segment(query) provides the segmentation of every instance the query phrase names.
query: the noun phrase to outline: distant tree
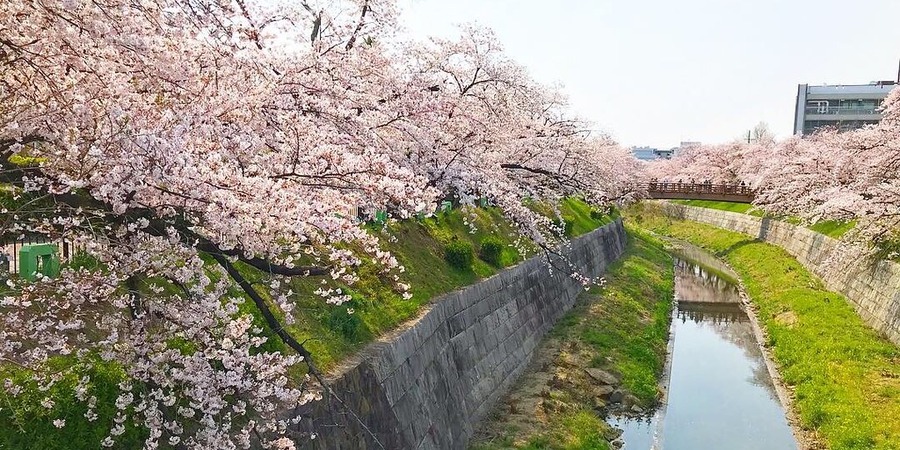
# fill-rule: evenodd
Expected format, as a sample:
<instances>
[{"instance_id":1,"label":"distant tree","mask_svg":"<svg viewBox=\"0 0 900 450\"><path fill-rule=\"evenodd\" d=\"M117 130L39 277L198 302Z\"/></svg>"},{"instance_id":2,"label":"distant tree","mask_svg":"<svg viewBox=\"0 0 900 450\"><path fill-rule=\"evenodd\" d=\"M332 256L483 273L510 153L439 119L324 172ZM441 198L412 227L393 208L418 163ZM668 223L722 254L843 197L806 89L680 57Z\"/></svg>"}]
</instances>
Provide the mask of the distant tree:
<instances>
[{"instance_id":1,"label":"distant tree","mask_svg":"<svg viewBox=\"0 0 900 450\"><path fill-rule=\"evenodd\" d=\"M753 129L751 132L751 141L757 143L769 143L774 142L775 138L774 133L771 132L767 123L761 120Z\"/></svg>"},{"instance_id":2,"label":"distant tree","mask_svg":"<svg viewBox=\"0 0 900 450\"><path fill-rule=\"evenodd\" d=\"M669 161L654 161L647 166L648 175L663 179L710 179L714 181L745 181L756 190L756 205L776 215L789 215L812 221L830 219L858 221L854 235L860 242L874 243L882 248L891 248L900 238L900 129L900 90L894 89L884 102L883 118L878 124L844 132L833 129L823 130L811 136L795 136L777 143L765 122L760 122L750 133L750 144L746 139L723 145L705 145L683 151Z\"/></svg>"}]
</instances>

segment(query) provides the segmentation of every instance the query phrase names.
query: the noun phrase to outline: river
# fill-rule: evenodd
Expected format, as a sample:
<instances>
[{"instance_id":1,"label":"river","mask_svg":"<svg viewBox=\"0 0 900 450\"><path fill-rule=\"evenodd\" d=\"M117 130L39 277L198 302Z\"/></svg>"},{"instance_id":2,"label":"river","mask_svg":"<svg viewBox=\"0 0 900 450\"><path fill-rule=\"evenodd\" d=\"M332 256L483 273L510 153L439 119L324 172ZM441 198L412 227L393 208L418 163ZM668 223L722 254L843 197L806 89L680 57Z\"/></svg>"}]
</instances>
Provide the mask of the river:
<instances>
[{"instance_id":1,"label":"river","mask_svg":"<svg viewBox=\"0 0 900 450\"><path fill-rule=\"evenodd\" d=\"M735 274L708 253L686 244L680 244L675 252L675 305L670 333L669 352L662 384L667 393L660 407L644 418L612 417L610 423L623 431L621 438L626 450L691 450L704 449L727 450L794 450L797 445L768 371L748 316L741 304Z\"/></svg>"}]
</instances>

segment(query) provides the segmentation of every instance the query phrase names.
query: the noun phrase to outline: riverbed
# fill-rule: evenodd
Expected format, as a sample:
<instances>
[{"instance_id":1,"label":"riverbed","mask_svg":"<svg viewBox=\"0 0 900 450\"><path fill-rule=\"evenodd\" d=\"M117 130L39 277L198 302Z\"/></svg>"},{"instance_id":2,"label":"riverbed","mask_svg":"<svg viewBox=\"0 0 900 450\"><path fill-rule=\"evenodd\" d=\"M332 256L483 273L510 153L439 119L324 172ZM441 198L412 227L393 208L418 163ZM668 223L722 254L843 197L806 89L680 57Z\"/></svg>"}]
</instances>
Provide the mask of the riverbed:
<instances>
[{"instance_id":1,"label":"riverbed","mask_svg":"<svg viewBox=\"0 0 900 450\"><path fill-rule=\"evenodd\" d=\"M619 440L627 450L682 450L705 449L732 450L795 450L797 444L753 329L753 324L742 304L736 276L729 268L704 251L688 245L679 245L675 252L675 298L666 369L660 384L665 394L659 407L650 414L639 417L611 417L608 423L624 431Z\"/></svg>"}]
</instances>

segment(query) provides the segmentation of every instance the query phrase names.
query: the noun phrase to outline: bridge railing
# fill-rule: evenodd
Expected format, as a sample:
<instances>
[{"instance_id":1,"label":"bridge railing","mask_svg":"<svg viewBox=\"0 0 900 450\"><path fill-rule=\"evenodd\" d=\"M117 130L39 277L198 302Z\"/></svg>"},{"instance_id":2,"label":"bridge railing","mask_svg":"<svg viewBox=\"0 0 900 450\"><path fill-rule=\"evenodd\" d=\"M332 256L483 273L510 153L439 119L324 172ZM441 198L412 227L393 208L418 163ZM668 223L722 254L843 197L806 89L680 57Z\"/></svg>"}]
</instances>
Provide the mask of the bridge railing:
<instances>
[{"instance_id":1,"label":"bridge railing","mask_svg":"<svg viewBox=\"0 0 900 450\"><path fill-rule=\"evenodd\" d=\"M752 201L755 192L745 183L721 183L721 184L706 182L687 182L651 181L642 184L642 188L646 189L651 198L692 198L703 199L715 197L732 198L748 201Z\"/></svg>"}]
</instances>

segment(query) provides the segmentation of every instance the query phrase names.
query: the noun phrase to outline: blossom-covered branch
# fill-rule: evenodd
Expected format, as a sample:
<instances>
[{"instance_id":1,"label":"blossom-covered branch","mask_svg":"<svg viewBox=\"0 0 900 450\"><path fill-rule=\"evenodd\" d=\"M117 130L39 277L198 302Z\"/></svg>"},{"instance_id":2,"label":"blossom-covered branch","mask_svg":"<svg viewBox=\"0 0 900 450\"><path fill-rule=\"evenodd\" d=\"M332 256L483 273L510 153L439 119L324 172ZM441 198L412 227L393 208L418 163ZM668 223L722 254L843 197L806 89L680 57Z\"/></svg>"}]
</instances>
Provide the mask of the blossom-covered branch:
<instances>
[{"instance_id":1,"label":"blossom-covered branch","mask_svg":"<svg viewBox=\"0 0 900 450\"><path fill-rule=\"evenodd\" d=\"M92 378L78 367L112 365L123 373L115 419L102 445L114 447L127 422L148 430L146 448L164 445L198 448L290 447L297 436L286 436L292 407L316 398L315 380L296 376L293 366L305 361L313 378L318 376L310 354L284 327L292 320L293 292L279 281L285 277L318 277L328 286L315 290L325 303L340 304L350 297L337 286L354 284L360 262L373 259L385 272L402 271L397 261L359 221L384 210L395 220L434 212L438 201L448 196L465 205L485 198L498 205L523 233L547 250L565 242L562 228L528 206L528 199L553 203L570 194L601 204L632 196L638 164L625 149L570 115L559 91L540 85L508 57L490 31L466 26L458 38L406 43L395 34L397 9L392 0L147 0L143 1L15 0L0 3L0 190L3 212L1 237L40 234L79 243L93 264L65 267L59 278L35 282L11 281L0 304L0 359L14 362L44 388L60 381L47 367L60 356L77 361L68 374L79 377L78 394L93 418L97 407ZM270 288L266 295L242 272L253 270ZM266 335L283 341L288 351L265 350ZM249 300L266 327L255 326L243 303ZM4 379L6 392L16 396L23 387ZM409 297L408 287L395 279L397 291Z\"/></svg>"}]
</instances>

